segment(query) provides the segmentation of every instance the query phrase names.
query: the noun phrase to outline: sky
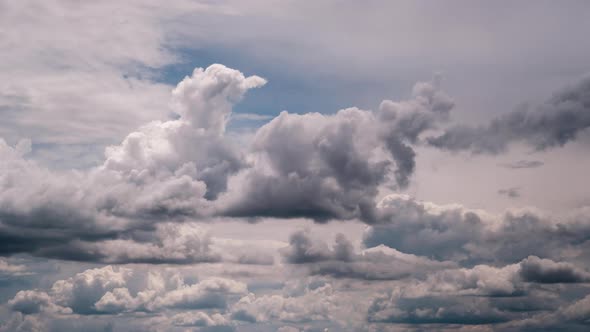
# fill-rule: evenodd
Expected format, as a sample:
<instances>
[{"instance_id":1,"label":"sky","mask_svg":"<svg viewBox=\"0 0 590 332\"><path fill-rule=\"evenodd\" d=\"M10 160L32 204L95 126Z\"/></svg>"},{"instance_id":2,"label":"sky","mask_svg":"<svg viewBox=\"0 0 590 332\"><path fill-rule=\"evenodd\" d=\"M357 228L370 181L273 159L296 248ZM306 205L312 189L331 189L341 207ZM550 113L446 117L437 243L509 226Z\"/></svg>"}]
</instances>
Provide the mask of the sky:
<instances>
[{"instance_id":1,"label":"sky","mask_svg":"<svg viewBox=\"0 0 590 332\"><path fill-rule=\"evenodd\" d=\"M0 331L322 331L587 331L590 327L590 48L590 4L586 1L308 1L250 0L246 1L146 0L83 2L71 0L23 1L0 0Z\"/></svg>"}]
</instances>

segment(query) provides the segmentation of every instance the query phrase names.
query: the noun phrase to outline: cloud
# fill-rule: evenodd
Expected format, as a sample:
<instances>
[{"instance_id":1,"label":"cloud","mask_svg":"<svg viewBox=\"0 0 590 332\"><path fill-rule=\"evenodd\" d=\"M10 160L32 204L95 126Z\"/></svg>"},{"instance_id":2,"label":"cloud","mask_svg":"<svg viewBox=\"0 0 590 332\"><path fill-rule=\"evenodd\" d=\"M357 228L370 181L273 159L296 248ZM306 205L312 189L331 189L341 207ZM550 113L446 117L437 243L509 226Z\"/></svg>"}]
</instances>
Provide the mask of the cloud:
<instances>
[{"instance_id":1,"label":"cloud","mask_svg":"<svg viewBox=\"0 0 590 332\"><path fill-rule=\"evenodd\" d=\"M510 315L489 305L488 301L476 297L466 298L458 298L454 297L442 298L429 297L413 298L408 298L392 296L388 298L379 298L374 301L368 313L370 322L413 324L449 324L476 325L493 324L508 321Z\"/></svg>"},{"instance_id":2,"label":"cloud","mask_svg":"<svg viewBox=\"0 0 590 332\"><path fill-rule=\"evenodd\" d=\"M521 196L519 187L509 187L511 188L502 189L498 190L498 194L507 196L509 198L518 198Z\"/></svg>"},{"instance_id":3,"label":"cloud","mask_svg":"<svg viewBox=\"0 0 590 332\"><path fill-rule=\"evenodd\" d=\"M523 169L536 168L540 167L544 165L544 162L536 160L521 160L510 163L501 164L500 166L511 169Z\"/></svg>"},{"instance_id":4,"label":"cloud","mask_svg":"<svg viewBox=\"0 0 590 332\"><path fill-rule=\"evenodd\" d=\"M522 107L492 120L489 124L478 127L456 126L446 130L441 136L428 138L430 145L439 148L454 151L466 150L475 153L486 153L497 154L505 151L511 143L520 142L524 143L536 150L542 150L562 146L571 141L575 140L580 133L590 127L590 78L585 78L576 84L564 88L544 103L533 109L527 106Z\"/></svg>"},{"instance_id":5,"label":"cloud","mask_svg":"<svg viewBox=\"0 0 590 332\"><path fill-rule=\"evenodd\" d=\"M0 253L28 252L42 256L109 262L194 262L216 260L210 257L195 257L194 251L187 253L154 252L171 244L160 236L154 236L154 245L129 240L131 233L154 230L162 232L155 224L161 221L182 221L188 218L206 218L211 216L309 218L319 221L359 218L367 222L375 221L375 198L382 185L405 187L414 168L414 153L411 147L421 133L447 118L454 103L439 87L437 80L415 84L412 99L399 102L384 101L376 113L353 108L342 110L333 115L312 114L298 115L284 112L257 131L250 150L239 149L225 132L233 106L250 89L262 86L267 82L258 76L245 76L239 71L216 64L204 69L198 68L172 91L172 107L180 116L175 120L151 122L128 134L120 144L107 147L103 164L85 171L51 171L26 158L31 142L23 141L14 148L0 141L1 167L7 170L2 176L0 203L0 237L4 238ZM116 252L109 252L108 246L121 248Z\"/></svg>"},{"instance_id":6,"label":"cloud","mask_svg":"<svg viewBox=\"0 0 590 332\"><path fill-rule=\"evenodd\" d=\"M372 247L383 244L403 252L441 260L451 260L467 266L483 262L515 263L532 255L543 258L560 259L575 253L576 257L583 259L590 227L585 209L578 210L566 217L556 219L534 210L516 210L508 211L502 215L492 215L483 211L470 210L458 205L439 206L429 202L421 202L404 195L395 194L385 197L379 205L380 223L372 225L366 230L363 242L365 246Z\"/></svg>"},{"instance_id":7,"label":"cloud","mask_svg":"<svg viewBox=\"0 0 590 332\"><path fill-rule=\"evenodd\" d=\"M353 251L352 245L343 235L339 234L336 239L336 244L334 249L328 247L326 243L322 241L314 241L311 237L310 231L299 231L290 235L290 245L282 250L282 253L287 262L295 264L311 263L329 260L339 260L348 261L352 259Z\"/></svg>"},{"instance_id":8,"label":"cloud","mask_svg":"<svg viewBox=\"0 0 590 332\"><path fill-rule=\"evenodd\" d=\"M394 286L388 293L376 296L368 309L367 319L372 322L418 325L429 324L441 324L482 325L497 324L499 330L509 330L510 325L521 326L532 317L541 317L548 315L543 312L551 312L550 316L556 315L563 310L558 305L572 302L565 299L556 300L555 296L546 290L539 291L536 283L569 282L564 276L577 269L570 264L559 263L534 257L530 257L517 264L512 264L501 267L478 265L472 268L449 269L438 271L428 275L424 280L409 280L402 284ZM526 276L532 264L542 264L547 271L546 279ZM533 303L546 303L543 308ZM532 272L536 277L542 273ZM559 281L556 275L563 276ZM552 291L559 292L558 287Z\"/></svg>"},{"instance_id":9,"label":"cloud","mask_svg":"<svg viewBox=\"0 0 590 332\"><path fill-rule=\"evenodd\" d=\"M11 310L19 312L26 315L39 313L40 311L60 313L72 313L70 309L61 307L53 303L51 298L47 293L35 291L20 291L7 303Z\"/></svg>"},{"instance_id":10,"label":"cloud","mask_svg":"<svg viewBox=\"0 0 590 332\"><path fill-rule=\"evenodd\" d=\"M177 314L172 317L173 324L177 326L193 326L202 327L221 326L225 326L229 325L228 319L219 314L215 314L209 315L203 312L198 311L196 312L185 312Z\"/></svg>"},{"instance_id":11,"label":"cloud","mask_svg":"<svg viewBox=\"0 0 590 332\"><path fill-rule=\"evenodd\" d=\"M552 312L535 314L531 317L506 323L501 327L508 331L550 331L558 329L566 329L570 331L584 331L587 327L587 322L590 317L590 296L586 296L578 300L569 302L561 306Z\"/></svg>"},{"instance_id":12,"label":"cloud","mask_svg":"<svg viewBox=\"0 0 590 332\"><path fill-rule=\"evenodd\" d=\"M390 324L406 324L422 328L436 324L441 328L459 324L472 325L493 325L501 328L522 325L532 318L548 326L570 326L554 323L558 320L578 322L582 314L569 313L569 318L554 318L573 302L568 295L575 291L576 283L586 282L588 273L570 263L561 263L535 257L529 257L517 263L499 266L481 264L470 268L461 268L451 264L437 264L425 258L401 253L383 246L353 253L352 258L337 258L335 247L327 245L329 257L323 260L288 265L281 288L248 289L245 282L217 277L207 277L195 282L186 282L182 275L192 276L196 270L165 269L152 266L108 267L86 270L71 277L56 281L50 289L44 290L37 289L18 292L7 304L16 320L18 315L31 316L53 328L71 326L56 323L75 316L81 321L100 315L102 322L133 319L135 325L159 330L177 327L194 327L211 329L233 330L241 326L249 328L278 327L283 323L299 329L327 326L341 327L345 330L364 329L377 326L384 328ZM393 272L384 278L362 276L365 271L378 275L374 268L364 270L358 266L372 263L384 271L404 269L404 263L413 267L404 278L392 277ZM344 267L341 276L334 272L318 273L314 268ZM319 276L303 277L291 268L304 269ZM535 269L535 279L525 276ZM128 325L116 323L117 329L123 329ZM578 280L567 279L572 275L583 277ZM261 275L242 278L257 280Z\"/></svg>"},{"instance_id":13,"label":"cloud","mask_svg":"<svg viewBox=\"0 0 590 332\"><path fill-rule=\"evenodd\" d=\"M39 252L41 256L73 260L93 261L112 264L133 263L166 264L213 263L222 261L221 254L210 249L211 237L200 225L193 223L159 223L153 232L148 232L133 234L127 239L110 239L93 242L86 242L76 241L60 246L45 249ZM74 247L75 252L71 252Z\"/></svg>"},{"instance_id":14,"label":"cloud","mask_svg":"<svg viewBox=\"0 0 590 332\"><path fill-rule=\"evenodd\" d=\"M0 331L5 332L39 332L44 331L41 323L35 316L24 315L17 313L10 318L10 320L0 324Z\"/></svg>"},{"instance_id":15,"label":"cloud","mask_svg":"<svg viewBox=\"0 0 590 332\"><path fill-rule=\"evenodd\" d=\"M107 266L103 268L91 269L77 274L73 277L55 282L50 291L51 301L64 307L71 308L73 312L83 314L98 313L95 303L101 299L105 293L125 286L132 274L132 270L123 267L117 268Z\"/></svg>"},{"instance_id":16,"label":"cloud","mask_svg":"<svg viewBox=\"0 0 590 332\"><path fill-rule=\"evenodd\" d=\"M216 278L202 281L196 284L166 292L163 296L156 298L150 306L154 308L166 307L175 308L197 309L216 308L223 308L227 306L225 297L229 295L239 295L247 292L247 288L245 284L227 279Z\"/></svg>"},{"instance_id":17,"label":"cloud","mask_svg":"<svg viewBox=\"0 0 590 332\"><path fill-rule=\"evenodd\" d=\"M311 218L317 221L359 218L367 222L373 222L374 202L380 186L385 185L401 188L407 187L410 177L414 170L415 154L411 144L416 143L419 135L446 119L454 103L438 86L437 80L415 84L412 99L396 102L389 100L383 101L376 113L355 108L344 109L330 115L316 113L292 114L285 111L257 131L253 140L250 158L253 164L233 179L227 194L222 201L219 213L226 216L247 217Z\"/></svg>"},{"instance_id":18,"label":"cloud","mask_svg":"<svg viewBox=\"0 0 590 332\"><path fill-rule=\"evenodd\" d=\"M179 274L165 275L158 273L150 273L146 275L133 276L133 270L121 267L117 268L107 267L86 270L69 278L56 281L49 291L37 290L20 291L8 303L12 310L27 314L33 314L42 312L51 313L89 315L103 313L113 314L140 311L157 312L167 308L186 309L198 309L225 308L227 304L227 298L232 296L236 297L247 293L247 286L243 283L225 278L209 278L193 284L185 284L184 280ZM139 289L134 291L129 289Z\"/></svg>"},{"instance_id":19,"label":"cloud","mask_svg":"<svg viewBox=\"0 0 590 332\"><path fill-rule=\"evenodd\" d=\"M272 119L273 117L269 115L260 114L254 113L236 113L231 115L231 120L235 121L239 121L243 120L248 121L267 121Z\"/></svg>"},{"instance_id":20,"label":"cloud","mask_svg":"<svg viewBox=\"0 0 590 332\"><path fill-rule=\"evenodd\" d=\"M521 262L520 267L520 275L525 281L541 283L565 283L590 282L590 273L580 269L569 263L560 263L547 259L541 259L534 256L530 256Z\"/></svg>"},{"instance_id":21,"label":"cloud","mask_svg":"<svg viewBox=\"0 0 590 332\"><path fill-rule=\"evenodd\" d=\"M289 264L305 264L311 275L328 275L335 278L348 278L366 280L394 280L412 276L418 277L435 270L448 268L456 266L451 262L440 262L409 254L405 254L394 249L383 246L372 248L359 252L355 250L351 242L342 234L337 234L334 245L330 247L327 243L318 239L314 239L308 231L297 231L290 236L290 245L280 251L284 259Z\"/></svg>"},{"instance_id":22,"label":"cloud","mask_svg":"<svg viewBox=\"0 0 590 332\"><path fill-rule=\"evenodd\" d=\"M206 69L196 69L191 77L185 78L173 92L173 106L182 115L176 120L152 122L129 134L120 145L106 148L106 159L103 164L86 171L51 171L26 158L28 142L24 141L13 148L0 139L0 167L4 170L0 178L0 236L3 240L0 253L31 252L43 255L47 247L66 244L72 240L93 241L114 238L126 231L153 229L155 223L161 220L176 221L184 218L211 215L213 207L210 201L226 188L227 178L245 165L242 153L229 142L223 135L232 105L239 100L248 89L263 85L266 81L256 76L246 77L238 71L214 64Z\"/></svg>"},{"instance_id":23,"label":"cloud","mask_svg":"<svg viewBox=\"0 0 590 332\"><path fill-rule=\"evenodd\" d=\"M241 99L247 90L264 85L267 81L257 76L246 77L240 72L221 65L215 64L205 69L196 68L191 77L186 77L172 92L172 101L174 108L180 115L180 119L163 122L153 122L128 135L121 145L107 148L104 168L121 173L132 180L141 181L159 173L176 173L177 178L185 174L206 185L205 199L215 199L219 193L226 190L227 177L244 166L241 154L224 136L225 130L233 105Z\"/></svg>"},{"instance_id":24,"label":"cloud","mask_svg":"<svg viewBox=\"0 0 590 332\"><path fill-rule=\"evenodd\" d=\"M366 230L363 242L366 247L372 247L382 244L404 252L429 257L440 260L447 260L462 261L469 252L469 243L479 241L484 231L484 223L479 215L460 206L438 206L425 202L416 201L405 195L392 194L384 198L379 204L381 223L371 226Z\"/></svg>"},{"instance_id":25,"label":"cloud","mask_svg":"<svg viewBox=\"0 0 590 332\"><path fill-rule=\"evenodd\" d=\"M268 253L252 251L253 252L245 252L239 255L238 260L237 258L237 263L241 264L252 265L274 265L274 257Z\"/></svg>"},{"instance_id":26,"label":"cloud","mask_svg":"<svg viewBox=\"0 0 590 332\"><path fill-rule=\"evenodd\" d=\"M235 320L249 322L269 322L273 321L292 322L306 322L330 319L331 311L335 305L333 297L333 287L329 284L320 284L316 285L307 285L304 289L302 293L298 294L269 295L257 296L251 293L241 299L232 306L231 311L231 317Z\"/></svg>"},{"instance_id":27,"label":"cloud","mask_svg":"<svg viewBox=\"0 0 590 332\"><path fill-rule=\"evenodd\" d=\"M0 276L5 275L9 275L16 276L25 275L29 272L26 271L27 267L24 265L17 265L13 264L8 260L5 258L1 258L0 256Z\"/></svg>"}]
</instances>

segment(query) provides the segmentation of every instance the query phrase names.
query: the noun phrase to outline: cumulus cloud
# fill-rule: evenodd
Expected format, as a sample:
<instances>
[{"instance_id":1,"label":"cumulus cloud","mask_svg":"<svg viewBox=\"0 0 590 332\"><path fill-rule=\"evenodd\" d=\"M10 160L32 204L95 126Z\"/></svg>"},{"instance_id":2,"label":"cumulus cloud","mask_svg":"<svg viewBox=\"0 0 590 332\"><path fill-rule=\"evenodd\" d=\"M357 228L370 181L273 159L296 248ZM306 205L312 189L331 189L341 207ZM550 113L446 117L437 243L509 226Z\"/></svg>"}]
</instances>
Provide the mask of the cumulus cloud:
<instances>
[{"instance_id":1,"label":"cumulus cloud","mask_svg":"<svg viewBox=\"0 0 590 332\"><path fill-rule=\"evenodd\" d=\"M186 282L181 274L172 269L149 272L143 269L106 267L86 270L71 277L57 281L50 289L20 291L6 304L23 322L26 316L50 320L75 314L82 318L99 314L103 317L133 317L154 329L169 329L175 327L193 327L228 331L242 325L278 327L285 324L302 329L313 326L318 322L329 322L347 330L366 329L375 324L403 324L421 326L425 324L440 324L441 328L449 324L488 325L522 324L533 317L539 321L556 320L555 315L565 310L568 296L560 294L565 288L587 280L588 273L570 263L562 263L531 256L517 263L499 267L482 264L469 268L461 268L451 264L437 264L427 259L397 252L384 246L352 253L352 258L336 255L335 245L327 245L328 253L323 259L289 265L294 268L327 267L329 271L319 276L287 278L281 288L249 290L244 282L224 278L210 277L194 282ZM393 268L396 272L389 272L384 278L374 277L380 269L372 267L366 275L358 265L371 263L384 268ZM394 276L405 264L413 267L404 279ZM340 275L330 270L334 266L345 267ZM574 312L568 321L579 321ZM565 286L554 287L553 283L560 283ZM313 268L309 272L319 274Z\"/></svg>"},{"instance_id":2,"label":"cumulus cloud","mask_svg":"<svg viewBox=\"0 0 590 332\"><path fill-rule=\"evenodd\" d=\"M281 250L284 260L291 264L305 264L311 274L318 275L327 275L337 278L346 278L370 280L393 280L411 276L416 277L423 276L426 272L449 268L456 266L453 262L440 262L410 254L406 254L385 246L380 246L357 252L351 242L343 234L337 234L334 245L330 246L325 242L312 236L308 231L299 231L291 234L289 246Z\"/></svg>"},{"instance_id":3,"label":"cumulus cloud","mask_svg":"<svg viewBox=\"0 0 590 332\"><path fill-rule=\"evenodd\" d=\"M387 294L376 296L368 309L367 318L370 322L412 324L444 324L481 325L498 324L499 330L508 330L509 324L521 325L530 320L531 311L535 322L540 317L546 316L545 311L553 312L548 316L554 316L565 310L559 307L568 301L556 301L557 297L546 290L539 291L534 283L577 282L582 279L575 280L564 276L570 276L574 269L580 274L584 273L569 264L540 259L536 257L530 257L520 262L500 267L478 265L472 268L446 269L430 274L424 280L414 279L393 287ZM540 275L539 266L532 268L538 270L531 273L531 264L543 265L546 272L545 278L531 277ZM534 303L545 303L541 308ZM533 314L538 311L542 314Z\"/></svg>"},{"instance_id":4,"label":"cumulus cloud","mask_svg":"<svg viewBox=\"0 0 590 332\"><path fill-rule=\"evenodd\" d=\"M172 317L173 324L177 326L193 326L202 327L221 326L225 326L229 325L229 321L225 317L220 314L214 314L210 315L204 312L198 311L196 312L185 312L177 314Z\"/></svg>"},{"instance_id":5,"label":"cumulus cloud","mask_svg":"<svg viewBox=\"0 0 590 332\"><path fill-rule=\"evenodd\" d=\"M140 311L158 311L168 308L198 309L225 308L227 304L227 298L232 296L237 297L247 293L247 286L243 283L225 278L209 278L193 284L186 284L179 274L163 275L157 272L139 276L133 276L133 270L121 267L117 268L107 267L86 270L69 278L56 281L48 291L36 290L20 291L8 303L11 309L26 314L33 314L42 312L67 314L72 313L86 315L104 313L114 314L118 313ZM220 320L216 316L213 320Z\"/></svg>"},{"instance_id":6,"label":"cumulus cloud","mask_svg":"<svg viewBox=\"0 0 590 332\"><path fill-rule=\"evenodd\" d=\"M123 267L117 268L107 266L103 268L91 269L77 274L70 278L56 281L53 285L49 293L53 302L62 306L71 308L73 312L84 314L96 313L97 311L95 304L106 292L125 286L132 274L132 270Z\"/></svg>"},{"instance_id":7,"label":"cumulus cloud","mask_svg":"<svg viewBox=\"0 0 590 332\"><path fill-rule=\"evenodd\" d=\"M336 243L334 248L329 248L325 242L316 239L312 239L309 230L303 230L291 234L289 241L290 243L288 247L282 249L282 253L286 261L294 264L311 263L329 260L334 260L349 261L353 259L354 251L352 244L341 234L338 234L336 238Z\"/></svg>"},{"instance_id":8,"label":"cumulus cloud","mask_svg":"<svg viewBox=\"0 0 590 332\"><path fill-rule=\"evenodd\" d=\"M415 49L414 38L401 38L411 43L372 43L380 38L363 38L363 47L347 42L344 53L338 37L318 43L325 35L327 6L270 6L266 3L222 4L186 0L164 5L155 1L80 3L49 0L38 4L26 0L0 4L0 56L0 114L0 144L0 256L17 256L0 260L0 278L28 278L17 286L0 281L0 331L182 330L189 327L204 331L264 330L294 331L365 330L587 330L590 315L590 300L588 296L590 235L588 207L557 218L529 208L495 215L456 204L442 206L394 193L408 189L416 168L417 147L425 143L442 150L497 154L520 142L538 151L562 146L589 132L590 78L567 88L537 107L522 107L479 127L451 126L435 137L431 132L449 119L455 102L440 89L440 77L414 85L411 97L400 101L385 100L373 111L351 107L331 114L283 112L275 118L253 113L232 114L232 108L250 90L264 85L267 81L218 64L196 69L175 87L155 82L169 80L168 66L180 60L174 52L189 44L222 47L239 42L263 57L292 57L290 38L273 38L286 21L291 32L300 30L297 24L306 23L315 31L306 43L320 45L320 58L353 57L382 65L377 47L394 45L396 55L432 54ZM229 218L245 222L273 216L282 225L246 235L238 230L224 230L250 239L213 238L198 222ZM355 6L343 5L342 17L406 26L405 21L439 23L444 21L412 19L416 6L395 11L370 8L368 17ZM334 227L347 234L325 239L325 224L291 234L284 248L286 233L275 232L293 227L285 218L306 218L321 223L333 220L350 221ZM270 121L247 137L227 131L230 120ZM542 167L542 161L521 160L499 166L511 169ZM353 31L375 25L379 30L403 35L411 29L383 29L381 24L352 24ZM466 50L449 38L437 38L443 49ZM55 265L52 275L34 270L37 264ZM512 198L519 195L516 186L498 191ZM205 11L224 11L220 17L192 16ZM359 81L375 70L352 70ZM266 15L271 13L274 31L266 32ZM61 170L44 167L40 159L53 161ZM281 42L280 52L267 52L266 46ZM43 257L43 264L27 256L22 260L21 252ZM357 220L368 224L361 240ZM253 36L265 39L264 45L247 42ZM295 61L297 68L308 60L305 53ZM323 17L321 29L313 25L314 16ZM102 162L94 154L107 144ZM186 29L185 22L198 22L198 29ZM295 75L309 76L312 71L294 70ZM558 39L570 45L581 45L566 38ZM15 289L30 282L29 290ZM392 21L391 12L403 13ZM459 13L471 13L468 5ZM65 170L70 166L86 169Z\"/></svg>"},{"instance_id":9,"label":"cumulus cloud","mask_svg":"<svg viewBox=\"0 0 590 332\"><path fill-rule=\"evenodd\" d=\"M549 100L535 108L524 106L493 120L489 124L478 127L457 126L447 129L442 135L427 139L431 145L439 148L454 151L466 150L476 153L488 153L495 154L505 151L510 144L516 142L522 142L537 150L544 150L550 148L562 146L571 141L575 140L579 134L590 127L590 78L585 78L579 82L567 87L556 93Z\"/></svg>"},{"instance_id":10,"label":"cumulus cloud","mask_svg":"<svg viewBox=\"0 0 590 332\"><path fill-rule=\"evenodd\" d=\"M544 312L519 320L515 320L502 325L501 328L507 331L551 331L556 330L583 331L587 329L588 321L590 317L590 296L586 296L578 300L569 302L560 306L556 310L549 312Z\"/></svg>"},{"instance_id":11,"label":"cumulus cloud","mask_svg":"<svg viewBox=\"0 0 590 332\"><path fill-rule=\"evenodd\" d=\"M74 260L88 260L113 264L129 263L174 264L203 263L213 263L222 261L222 254L211 249L211 236L201 225L193 223L159 223L153 232L146 232L134 234L125 239L111 239L93 242L75 241L62 246L57 246L39 251L42 256ZM73 247L77 250L72 252Z\"/></svg>"},{"instance_id":12,"label":"cumulus cloud","mask_svg":"<svg viewBox=\"0 0 590 332\"><path fill-rule=\"evenodd\" d=\"M331 285L326 283L305 285L301 293L295 294L282 294L257 296L251 293L241 299L232 306L231 311L231 316L234 320L250 322L269 322L273 321L292 322L304 322L330 319L331 311L335 305L333 295L334 291Z\"/></svg>"},{"instance_id":13,"label":"cumulus cloud","mask_svg":"<svg viewBox=\"0 0 590 332\"><path fill-rule=\"evenodd\" d=\"M534 210L518 210L508 211L502 215L493 215L483 211L471 210L459 205L440 206L429 202L417 201L405 195L394 194L386 197L379 203L381 223L368 227L365 233L363 242L365 246L372 247L383 244L404 252L428 257L440 260L451 260L466 265L471 265L481 262L515 263L531 255L546 258L560 259L570 257L583 258L584 249L588 245L586 240L590 230L587 215L587 211L583 209L557 220Z\"/></svg>"},{"instance_id":14,"label":"cumulus cloud","mask_svg":"<svg viewBox=\"0 0 590 332\"><path fill-rule=\"evenodd\" d=\"M193 309L214 308L223 308L227 306L226 301L226 296L243 294L247 292L246 284L228 279L216 278L202 281L196 284L179 288L168 292L162 296L155 299L151 305L154 308L165 307Z\"/></svg>"},{"instance_id":15,"label":"cumulus cloud","mask_svg":"<svg viewBox=\"0 0 590 332\"><path fill-rule=\"evenodd\" d=\"M412 147L419 135L447 117L454 103L439 88L437 80L415 84L412 99L400 102L384 101L375 113L354 108L342 110L333 115L283 113L258 130L249 150L240 149L225 133L233 106L250 89L262 86L267 82L258 76L245 77L241 72L216 64L204 69L198 68L172 91L172 108L180 117L174 120L150 122L125 137L121 144L107 147L103 164L86 171L50 171L25 156L30 150L30 141L23 141L12 147L0 140L1 169L0 193L0 253L30 252L38 255L78 260L96 260L110 263L127 262L195 262L216 260L204 254L206 245L198 256L194 248L172 243L155 224L161 221L181 221L188 218L204 218L212 216L253 217L307 217L319 221L359 218L367 222L375 222L375 198L382 185L405 187L414 168L414 153ZM132 239L134 232L155 230L153 245ZM253 261L245 256L243 262Z\"/></svg>"},{"instance_id":16,"label":"cumulus cloud","mask_svg":"<svg viewBox=\"0 0 590 332\"><path fill-rule=\"evenodd\" d=\"M368 222L374 221L374 201L380 186L385 185L401 188L406 188L415 167L413 144L417 142L419 135L446 119L455 103L438 87L438 80L415 84L412 99L396 102L389 100L383 101L376 112L366 111L355 108L343 109L332 115L315 113L301 114L292 114L285 111L257 131L253 140L251 158L254 165L237 176L230 185L230 190L224 200L221 213L229 216L252 217L266 216L287 218L304 217L319 221L360 218Z\"/></svg>"},{"instance_id":17,"label":"cumulus cloud","mask_svg":"<svg viewBox=\"0 0 590 332\"><path fill-rule=\"evenodd\" d=\"M469 251L468 243L479 240L483 234L484 222L479 215L460 206L439 206L426 202L417 201L406 195L393 194L386 197L379 203L380 216L382 223L370 226L365 233L363 242L365 246L372 247L383 244L401 251L407 253L430 257L440 260L450 260L459 261L465 258Z\"/></svg>"},{"instance_id":18,"label":"cumulus cloud","mask_svg":"<svg viewBox=\"0 0 590 332\"><path fill-rule=\"evenodd\" d=\"M246 90L263 85L265 80L256 76L246 77L240 72L221 65L213 65L205 69L197 68L191 77L186 77L173 92L173 105L181 118L175 120L152 122L129 134L120 145L111 146L106 149L106 159L103 164L87 171L54 172L42 167L25 157L31 142L23 141L13 148L0 139L0 167L3 171L0 177L0 235L3 239L0 252L7 253L26 251L43 253L45 248L75 239L92 241L115 237L125 231L153 228L153 224L162 219L171 220L210 215L213 208L210 201L226 188L227 177L246 165L242 153L223 135L232 105L241 99Z\"/></svg>"},{"instance_id":19,"label":"cumulus cloud","mask_svg":"<svg viewBox=\"0 0 590 332\"><path fill-rule=\"evenodd\" d=\"M46 312L65 313L71 313L72 311L68 308L61 307L53 303L51 297L47 293L35 291L19 291L14 297L14 298L8 301L8 305L11 309L11 310L19 312L23 314L35 314L42 311Z\"/></svg>"},{"instance_id":20,"label":"cumulus cloud","mask_svg":"<svg viewBox=\"0 0 590 332\"><path fill-rule=\"evenodd\" d=\"M548 259L541 259L534 256L530 256L521 262L520 267L520 276L526 281L542 283L565 283L588 282L590 281L590 273L568 263L555 262Z\"/></svg>"},{"instance_id":21,"label":"cumulus cloud","mask_svg":"<svg viewBox=\"0 0 590 332\"><path fill-rule=\"evenodd\" d=\"M474 325L492 324L503 322L510 320L508 314L492 306L484 299L475 297L467 298L459 298L455 297L441 298L432 297L410 298L398 297L394 295L388 298L379 298L375 300L369 310L368 317L371 322L391 323L414 324L451 324Z\"/></svg>"}]
</instances>

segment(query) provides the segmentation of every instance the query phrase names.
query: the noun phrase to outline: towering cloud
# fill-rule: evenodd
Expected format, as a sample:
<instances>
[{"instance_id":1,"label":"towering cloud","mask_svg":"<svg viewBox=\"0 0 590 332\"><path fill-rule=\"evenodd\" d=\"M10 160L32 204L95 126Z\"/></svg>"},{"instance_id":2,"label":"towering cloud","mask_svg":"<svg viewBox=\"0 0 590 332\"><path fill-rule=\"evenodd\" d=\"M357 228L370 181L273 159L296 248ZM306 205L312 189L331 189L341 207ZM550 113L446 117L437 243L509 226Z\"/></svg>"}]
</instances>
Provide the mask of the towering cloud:
<instances>
[{"instance_id":1,"label":"towering cloud","mask_svg":"<svg viewBox=\"0 0 590 332\"><path fill-rule=\"evenodd\" d=\"M256 76L246 77L240 72L221 65L213 65L205 69L196 69L191 77L185 78L173 91L173 107L181 116L176 120L151 122L126 137L120 145L107 147L104 164L87 171L50 171L25 158L30 142L23 141L13 148L0 140L0 236L3 240L0 251L6 253L23 251L45 253L47 247L66 244L72 240L93 241L120 236L128 231L153 229L156 222L211 215L213 210L211 201L226 187L227 178L245 165L243 154L223 135L233 103L239 101L247 90L264 84L265 80Z\"/></svg>"}]
</instances>

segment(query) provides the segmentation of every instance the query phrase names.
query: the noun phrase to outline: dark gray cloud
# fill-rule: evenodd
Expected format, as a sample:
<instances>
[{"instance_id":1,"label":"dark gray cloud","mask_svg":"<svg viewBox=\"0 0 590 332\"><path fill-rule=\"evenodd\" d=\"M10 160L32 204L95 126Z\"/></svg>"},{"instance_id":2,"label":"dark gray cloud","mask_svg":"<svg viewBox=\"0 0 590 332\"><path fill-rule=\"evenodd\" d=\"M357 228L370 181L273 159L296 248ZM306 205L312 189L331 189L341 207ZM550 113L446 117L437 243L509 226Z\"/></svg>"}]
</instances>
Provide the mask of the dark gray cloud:
<instances>
[{"instance_id":1,"label":"dark gray cloud","mask_svg":"<svg viewBox=\"0 0 590 332\"><path fill-rule=\"evenodd\" d=\"M590 273L568 263L557 263L551 260L545 259L541 259L532 255L520 263L520 276L526 281L540 283L569 283L590 282Z\"/></svg>"},{"instance_id":2,"label":"dark gray cloud","mask_svg":"<svg viewBox=\"0 0 590 332\"><path fill-rule=\"evenodd\" d=\"M571 141L575 140L580 133L590 127L590 78L585 78L576 84L569 86L558 92L544 103L536 107L523 106L511 112L494 119L489 124L478 127L458 126L449 128L441 136L428 138L428 142L433 146L446 150L457 151L465 150L475 153L487 153L496 154L505 151L509 144L517 142L525 143L536 150L544 150L550 148L562 146Z\"/></svg>"}]
</instances>

